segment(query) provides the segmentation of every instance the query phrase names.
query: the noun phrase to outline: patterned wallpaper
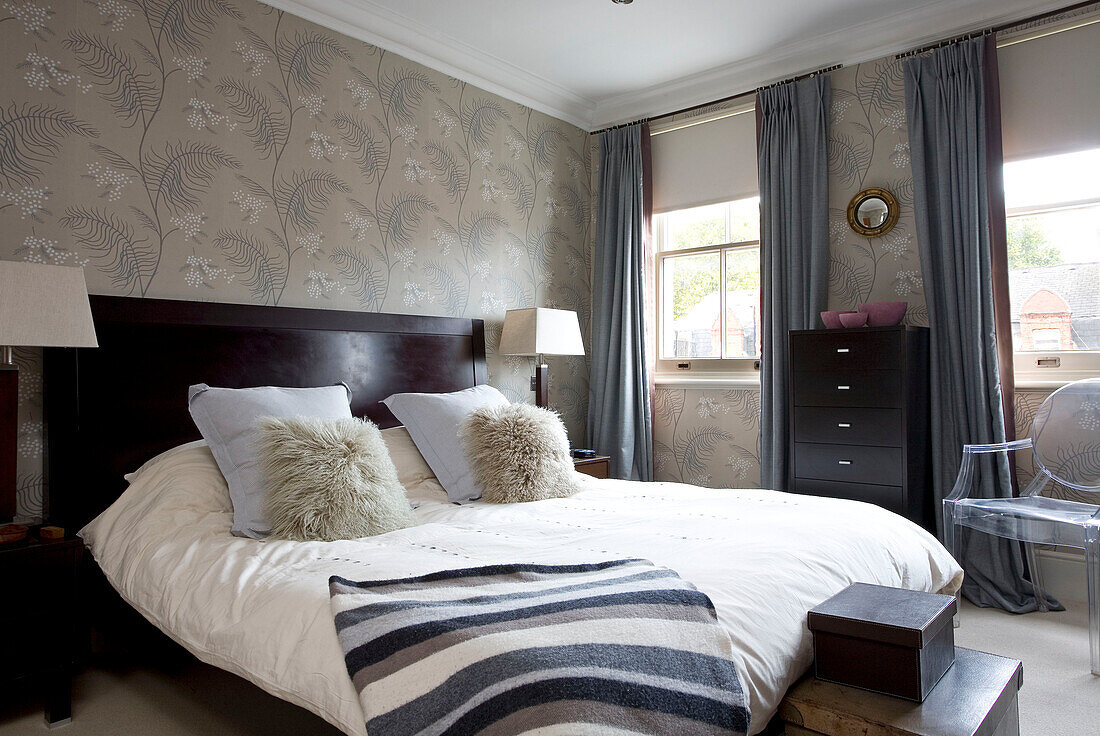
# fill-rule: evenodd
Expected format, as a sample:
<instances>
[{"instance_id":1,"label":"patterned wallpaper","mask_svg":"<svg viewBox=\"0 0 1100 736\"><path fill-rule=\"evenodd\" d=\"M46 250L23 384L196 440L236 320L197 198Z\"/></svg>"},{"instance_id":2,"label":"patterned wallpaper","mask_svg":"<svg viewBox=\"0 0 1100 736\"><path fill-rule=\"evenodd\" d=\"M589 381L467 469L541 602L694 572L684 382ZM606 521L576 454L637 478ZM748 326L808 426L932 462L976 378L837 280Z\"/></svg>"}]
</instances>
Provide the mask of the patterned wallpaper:
<instances>
[{"instance_id":1,"label":"patterned wallpaper","mask_svg":"<svg viewBox=\"0 0 1100 736\"><path fill-rule=\"evenodd\" d=\"M589 324L594 138L572 126L414 63L250 0L68 0L1 0L0 5L0 66L4 80L0 111L0 219L9 235L0 246L0 258L84 266L91 293L359 310L484 317L487 321L490 381L513 399L527 399L531 360L495 354L505 309L538 305L577 310L586 335ZM20 350L19 510L33 516L41 509L41 355ZM587 398L587 360L583 357L552 360L551 398L575 440L583 443Z\"/></svg>"},{"instance_id":2,"label":"patterned wallpaper","mask_svg":"<svg viewBox=\"0 0 1100 736\"><path fill-rule=\"evenodd\" d=\"M654 411L654 468L656 480L674 481L719 488L754 487L759 485L760 472L759 451L760 392L754 389L705 390L698 389L660 388L655 392Z\"/></svg>"},{"instance_id":3,"label":"patterned wallpaper","mask_svg":"<svg viewBox=\"0 0 1100 736\"><path fill-rule=\"evenodd\" d=\"M1022 439L1030 436L1033 420L1041 404L1049 395L1050 391L1030 390L1017 390L1014 395L1014 403L1017 438ZM1056 483L1052 483L1039 492L1045 496L1091 504L1096 504L1095 494L1078 490ZM1036 467L1033 454L1029 451L1016 453L1016 476L1019 487L1022 491L1035 476Z\"/></svg>"},{"instance_id":4,"label":"patterned wallpaper","mask_svg":"<svg viewBox=\"0 0 1100 736\"><path fill-rule=\"evenodd\" d=\"M928 326L912 206L913 185L904 98L903 62L889 57L832 72L832 113L829 132L829 170L830 238L829 309L854 309L862 301L908 301L905 324ZM865 238L852 231L847 222L847 207L853 196L867 187L885 188L895 195L901 208L898 223L882 238Z\"/></svg>"},{"instance_id":5,"label":"patterned wallpaper","mask_svg":"<svg viewBox=\"0 0 1100 736\"><path fill-rule=\"evenodd\" d=\"M901 62L889 57L832 72L832 112L829 134L830 269L829 274L829 308L852 309L861 301L909 301L906 324L928 325L912 210L912 175L910 166ZM659 388L656 393L655 440L656 477L660 480L681 480L714 487L751 487L759 485L759 391L754 389L724 390ZM860 190L874 186L888 189L898 198L901 210L898 224L883 238L864 238L853 232L846 222L848 201Z\"/></svg>"},{"instance_id":6,"label":"patterned wallpaper","mask_svg":"<svg viewBox=\"0 0 1100 736\"><path fill-rule=\"evenodd\" d=\"M92 293L480 317L488 322L490 381L513 399L526 399L530 360L494 354L505 309L536 304L577 310L588 334L596 136L384 51L249 0L192 2L93 0L55 4L32 0L3 0L0 4L0 68L6 71L0 108L0 219L12 234L0 248L0 258L83 265ZM927 324L911 208L912 188L900 63L888 58L832 72L833 104L830 134L830 308L846 308L866 300L909 300L908 324ZM759 392L754 389L660 389L655 396L656 478L719 487L751 487L759 484ZM41 355L35 350L16 350L20 374L18 485L21 515L40 513L42 452ZM902 203L900 222L884 239L859 238L846 225L849 198L866 186L888 187ZM587 360L551 359L551 398L576 442L583 442L587 397ZM1043 394L1017 393L1017 419L1022 437Z\"/></svg>"}]
</instances>

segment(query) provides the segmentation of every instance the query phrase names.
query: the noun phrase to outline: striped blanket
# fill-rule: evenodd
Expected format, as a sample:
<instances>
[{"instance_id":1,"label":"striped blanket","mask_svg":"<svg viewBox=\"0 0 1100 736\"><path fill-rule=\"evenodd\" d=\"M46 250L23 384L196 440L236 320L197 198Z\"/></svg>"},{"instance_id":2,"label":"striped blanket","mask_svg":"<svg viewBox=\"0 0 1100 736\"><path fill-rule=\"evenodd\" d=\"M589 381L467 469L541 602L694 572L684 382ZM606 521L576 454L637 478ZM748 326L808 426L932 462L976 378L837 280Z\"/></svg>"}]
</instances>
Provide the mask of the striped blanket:
<instances>
[{"instance_id":1,"label":"striped blanket","mask_svg":"<svg viewBox=\"0 0 1100 736\"><path fill-rule=\"evenodd\" d=\"M576 735L676 734L680 736L744 734L750 724L746 698L731 658L731 645L708 597L675 573L644 560L632 559L577 565L505 564L444 571L411 578L356 582L333 576L329 582L332 608L349 675L361 700L369 736L482 734L496 736L526 733Z\"/></svg>"}]
</instances>

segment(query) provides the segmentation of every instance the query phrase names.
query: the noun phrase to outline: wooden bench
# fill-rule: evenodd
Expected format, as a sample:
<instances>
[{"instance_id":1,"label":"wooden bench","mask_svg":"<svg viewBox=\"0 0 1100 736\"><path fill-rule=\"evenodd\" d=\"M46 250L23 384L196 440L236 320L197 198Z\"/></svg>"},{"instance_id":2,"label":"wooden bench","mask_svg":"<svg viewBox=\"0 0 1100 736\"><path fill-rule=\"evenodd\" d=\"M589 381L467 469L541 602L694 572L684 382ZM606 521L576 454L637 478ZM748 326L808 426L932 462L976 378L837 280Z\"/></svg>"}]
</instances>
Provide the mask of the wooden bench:
<instances>
[{"instance_id":1,"label":"wooden bench","mask_svg":"<svg viewBox=\"0 0 1100 736\"><path fill-rule=\"evenodd\" d=\"M1018 691L1022 684L1022 665L1020 661L956 646L954 663L922 704L894 697L815 679L811 673L792 688L780 705L778 714L785 727L786 736L1019 736Z\"/></svg>"}]
</instances>

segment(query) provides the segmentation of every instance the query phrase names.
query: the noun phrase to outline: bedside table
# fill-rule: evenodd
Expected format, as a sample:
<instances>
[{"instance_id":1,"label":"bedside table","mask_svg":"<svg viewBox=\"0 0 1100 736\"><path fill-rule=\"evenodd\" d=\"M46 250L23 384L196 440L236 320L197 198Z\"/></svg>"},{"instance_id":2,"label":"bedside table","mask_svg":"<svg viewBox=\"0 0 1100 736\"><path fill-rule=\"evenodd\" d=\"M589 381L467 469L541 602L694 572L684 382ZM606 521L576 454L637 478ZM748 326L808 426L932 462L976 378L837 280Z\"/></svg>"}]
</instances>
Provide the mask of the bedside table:
<instances>
[{"instance_id":1,"label":"bedside table","mask_svg":"<svg viewBox=\"0 0 1100 736\"><path fill-rule=\"evenodd\" d=\"M610 470L610 460L609 456L596 456L589 458L573 458L574 466L577 471L597 478L608 478Z\"/></svg>"},{"instance_id":2,"label":"bedside table","mask_svg":"<svg viewBox=\"0 0 1100 736\"><path fill-rule=\"evenodd\" d=\"M45 720L49 726L61 725L71 720L71 686L74 660L85 652L79 632L87 630L78 589L78 574L83 548L82 540L73 536L58 540L39 540L33 528L27 539L0 547L0 588L3 592L0 608L0 630L4 638L4 655L0 664L0 683L9 684L17 680L33 679L40 683L43 694Z\"/></svg>"}]
</instances>

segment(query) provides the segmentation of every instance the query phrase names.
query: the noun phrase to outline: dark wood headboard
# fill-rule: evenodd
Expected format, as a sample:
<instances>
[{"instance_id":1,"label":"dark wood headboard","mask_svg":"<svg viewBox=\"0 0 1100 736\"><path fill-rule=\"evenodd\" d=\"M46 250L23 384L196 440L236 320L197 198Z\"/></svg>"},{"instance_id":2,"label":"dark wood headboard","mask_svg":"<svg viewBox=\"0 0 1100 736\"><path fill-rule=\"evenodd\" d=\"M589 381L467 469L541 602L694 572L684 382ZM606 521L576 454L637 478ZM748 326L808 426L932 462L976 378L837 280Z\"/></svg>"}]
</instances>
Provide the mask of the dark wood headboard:
<instances>
[{"instance_id":1,"label":"dark wood headboard","mask_svg":"<svg viewBox=\"0 0 1100 736\"><path fill-rule=\"evenodd\" d=\"M445 392L462 389L487 381L483 320L116 297L92 296L91 305L100 347L95 349L47 349L44 354L45 410L47 437L46 480L47 514L75 531L114 501L126 486L123 475L164 450L200 437L189 415L186 400L188 386L197 383L228 387L271 385L298 387L330 385L342 381L352 389L352 412L387 428L398 423L380 400L393 393L407 391Z\"/></svg>"}]
</instances>

